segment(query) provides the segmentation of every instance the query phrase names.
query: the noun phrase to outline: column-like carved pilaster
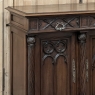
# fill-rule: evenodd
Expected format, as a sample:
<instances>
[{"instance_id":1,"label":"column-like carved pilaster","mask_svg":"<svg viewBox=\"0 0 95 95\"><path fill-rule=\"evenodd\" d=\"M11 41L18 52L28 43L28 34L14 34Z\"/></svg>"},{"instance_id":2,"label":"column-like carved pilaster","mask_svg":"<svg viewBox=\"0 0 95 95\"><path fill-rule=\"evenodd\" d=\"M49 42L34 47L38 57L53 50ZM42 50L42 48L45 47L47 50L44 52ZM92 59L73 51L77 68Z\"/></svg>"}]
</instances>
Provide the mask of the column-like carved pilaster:
<instances>
[{"instance_id":1,"label":"column-like carved pilaster","mask_svg":"<svg viewBox=\"0 0 95 95\"><path fill-rule=\"evenodd\" d=\"M35 87L35 74L34 69L35 71L34 57L34 50L35 38L33 37L29 37L27 38L28 50L28 95L34 95Z\"/></svg>"},{"instance_id":2,"label":"column-like carved pilaster","mask_svg":"<svg viewBox=\"0 0 95 95\"><path fill-rule=\"evenodd\" d=\"M86 80L87 82L86 75L86 33L82 33L78 36L79 44L79 57L80 57L79 61L80 71L79 70L80 74L80 94L78 95L86 95Z\"/></svg>"}]
</instances>

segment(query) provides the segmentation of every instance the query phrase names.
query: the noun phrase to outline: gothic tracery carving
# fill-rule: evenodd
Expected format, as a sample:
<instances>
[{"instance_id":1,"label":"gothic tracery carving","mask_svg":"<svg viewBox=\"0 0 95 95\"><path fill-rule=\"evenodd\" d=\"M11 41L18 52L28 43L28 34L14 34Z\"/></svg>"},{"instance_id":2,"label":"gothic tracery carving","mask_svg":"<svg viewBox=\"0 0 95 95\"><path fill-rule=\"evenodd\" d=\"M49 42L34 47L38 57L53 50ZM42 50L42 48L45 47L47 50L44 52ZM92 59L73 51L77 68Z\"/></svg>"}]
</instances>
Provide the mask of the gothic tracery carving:
<instances>
[{"instance_id":1,"label":"gothic tracery carving","mask_svg":"<svg viewBox=\"0 0 95 95\"><path fill-rule=\"evenodd\" d=\"M43 41L43 49L44 55L42 59L43 61L43 65L45 60L45 59L49 57L52 59L52 63L55 64L56 63L59 56L63 56L65 64L66 63L67 63L66 55L65 52L67 48L67 45L66 40L59 40L55 41Z\"/></svg>"}]
</instances>

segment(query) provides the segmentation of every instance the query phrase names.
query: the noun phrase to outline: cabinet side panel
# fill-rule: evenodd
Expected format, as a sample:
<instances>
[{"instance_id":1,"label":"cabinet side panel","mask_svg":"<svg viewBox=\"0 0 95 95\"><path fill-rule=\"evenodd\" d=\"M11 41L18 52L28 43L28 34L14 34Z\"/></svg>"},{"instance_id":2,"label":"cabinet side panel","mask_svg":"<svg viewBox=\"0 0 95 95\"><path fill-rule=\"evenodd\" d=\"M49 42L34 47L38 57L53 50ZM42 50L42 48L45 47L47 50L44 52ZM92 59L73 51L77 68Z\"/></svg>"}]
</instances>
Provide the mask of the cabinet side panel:
<instances>
[{"instance_id":1,"label":"cabinet side panel","mask_svg":"<svg viewBox=\"0 0 95 95\"><path fill-rule=\"evenodd\" d=\"M25 41L26 37L25 39L25 34L19 30L14 28L13 26L11 30L13 32L12 43L12 56L13 54L12 59L12 91L13 95L26 95L26 39Z\"/></svg>"}]
</instances>

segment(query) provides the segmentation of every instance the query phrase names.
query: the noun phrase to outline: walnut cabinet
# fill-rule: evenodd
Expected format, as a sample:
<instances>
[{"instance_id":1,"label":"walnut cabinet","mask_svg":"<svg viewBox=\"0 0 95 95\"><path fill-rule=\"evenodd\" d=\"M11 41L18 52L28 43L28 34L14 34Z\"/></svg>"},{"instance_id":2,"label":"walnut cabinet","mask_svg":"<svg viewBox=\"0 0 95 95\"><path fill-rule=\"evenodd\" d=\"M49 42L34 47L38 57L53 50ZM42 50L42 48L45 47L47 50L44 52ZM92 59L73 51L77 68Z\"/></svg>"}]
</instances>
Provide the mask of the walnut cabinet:
<instances>
[{"instance_id":1,"label":"walnut cabinet","mask_svg":"<svg viewBox=\"0 0 95 95\"><path fill-rule=\"evenodd\" d=\"M10 35L11 49L10 47L11 53L11 61L10 65L11 69L11 94L14 95L95 95L95 7L94 9L95 4L91 3L87 4L78 4L56 5L51 5L25 6L19 6L9 7L6 9L10 11Z\"/></svg>"}]
</instances>

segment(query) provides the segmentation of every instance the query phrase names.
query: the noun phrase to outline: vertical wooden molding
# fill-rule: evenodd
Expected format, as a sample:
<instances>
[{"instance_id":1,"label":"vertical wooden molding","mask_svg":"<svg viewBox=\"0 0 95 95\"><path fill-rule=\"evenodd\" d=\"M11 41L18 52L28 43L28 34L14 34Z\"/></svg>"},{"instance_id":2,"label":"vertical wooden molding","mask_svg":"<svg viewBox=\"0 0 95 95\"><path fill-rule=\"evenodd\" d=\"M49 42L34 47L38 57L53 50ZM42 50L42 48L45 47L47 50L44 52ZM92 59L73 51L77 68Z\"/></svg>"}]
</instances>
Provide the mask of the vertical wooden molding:
<instances>
[{"instance_id":1,"label":"vertical wooden molding","mask_svg":"<svg viewBox=\"0 0 95 95\"><path fill-rule=\"evenodd\" d=\"M34 58L34 48L35 38L33 37L29 37L27 38L28 48L28 95L34 95L35 88L34 84L35 86L35 72L34 74L35 70L34 72L35 68L35 64L34 61L35 63Z\"/></svg>"},{"instance_id":2,"label":"vertical wooden molding","mask_svg":"<svg viewBox=\"0 0 95 95\"><path fill-rule=\"evenodd\" d=\"M3 57L3 42L2 44L3 40L3 8L2 10L3 6L3 0L1 0L0 3L0 95L2 95L3 90L2 92L3 86L3 80L2 76L3 78L2 72L3 74L3 67L2 69L3 65L2 62L3 64L3 59L2 61Z\"/></svg>"},{"instance_id":3,"label":"vertical wooden molding","mask_svg":"<svg viewBox=\"0 0 95 95\"><path fill-rule=\"evenodd\" d=\"M87 82L86 75L86 33L82 33L78 36L79 44L79 58L80 56L79 60L80 72L79 70L80 74L80 94L78 95L86 95L86 80Z\"/></svg>"}]
</instances>

